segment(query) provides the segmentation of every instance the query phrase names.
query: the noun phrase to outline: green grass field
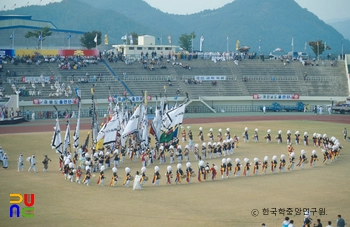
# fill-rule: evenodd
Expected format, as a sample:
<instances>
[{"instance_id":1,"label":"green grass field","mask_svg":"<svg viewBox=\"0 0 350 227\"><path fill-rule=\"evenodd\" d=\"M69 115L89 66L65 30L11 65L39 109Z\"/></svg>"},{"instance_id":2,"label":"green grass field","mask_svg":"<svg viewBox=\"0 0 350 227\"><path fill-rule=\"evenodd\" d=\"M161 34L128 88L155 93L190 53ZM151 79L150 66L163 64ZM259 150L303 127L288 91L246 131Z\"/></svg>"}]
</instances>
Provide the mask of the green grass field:
<instances>
[{"instance_id":1,"label":"green grass field","mask_svg":"<svg viewBox=\"0 0 350 227\"><path fill-rule=\"evenodd\" d=\"M194 136L195 143L199 143L197 135L199 127L203 127L206 142L208 141L207 134L212 127L216 137L218 127L224 130L229 126L232 135L236 134L241 138L245 127L249 127L249 138L253 137L254 128L259 128L260 143L254 143L252 139L247 144L240 140L239 146L230 157L233 161L238 157L244 165L243 158L249 158L252 162L255 156L261 160L267 155L270 162L273 155L277 155L278 159L282 153L287 156L286 131L291 130L293 134L297 129L302 134L307 131L310 137L315 132L337 137L344 147L338 160L327 165L322 164L323 157L320 148L313 147L310 139L310 146L294 145L296 157L300 156L300 150L304 149L308 158L315 149L319 158L316 168L311 168L308 164L303 171L297 167L294 171L272 174L269 168L266 175L253 176L243 177L223 179L219 176L213 181L198 183L196 179L192 179L192 184L166 185L164 174L169 163L158 165L158 161L147 168L147 174L151 179L155 165L159 166L162 177L159 187L152 186L150 181L145 184L143 190L137 191L122 186L122 179L125 175L124 168L128 166L133 174L142 167L140 160L132 162L128 159L118 170L119 180L116 189L108 186L112 172L110 168L106 170L106 179L104 188L96 184L97 177L93 178L89 187L65 181L58 169L58 155L51 148L50 144L53 133L0 134L0 144L9 156L9 169L0 169L0 226L104 226L109 225L126 226L260 226L264 222L268 226L280 226L284 218L283 209L292 208L292 214L287 216L295 220L295 226L302 226L303 216L296 213L296 209L309 208L316 211L312 217L315 221L319 217L324 225L330 220L335 223L337 213L342 215L346 221L350 219L349 201L350 197L348 165L350 160L348 142L342 140L343 124L301 120L292 121L233 122L191 125ZM35 193L34 218L9 218L9 193ZM23 152L24 159L35 153L38 173L28 173L29 162L25 162L25 172L17 172L16 158ZM42 172L43 166L41 162L46 154L52 159L47 173ZM263 138L267 129L271 129L272 143L266 144ZM277 144L275 138L278 130L282 130L283 144ZM205 160L212 164L221 165L221 158ZM197 165L192 153L189 160L196 171ZM254 208L260 212L256 218L251 213ZM86 130L81 135L81 144L86 136ZM319 213L320 209L325 209L325 216ZM174 172L177 163L171 164ZM277 209L276 216L270 211ZM269 208L269 212L263 213L265 208ZM182 161L183 169L186 163Z\"/></svg>"}]
</instances>

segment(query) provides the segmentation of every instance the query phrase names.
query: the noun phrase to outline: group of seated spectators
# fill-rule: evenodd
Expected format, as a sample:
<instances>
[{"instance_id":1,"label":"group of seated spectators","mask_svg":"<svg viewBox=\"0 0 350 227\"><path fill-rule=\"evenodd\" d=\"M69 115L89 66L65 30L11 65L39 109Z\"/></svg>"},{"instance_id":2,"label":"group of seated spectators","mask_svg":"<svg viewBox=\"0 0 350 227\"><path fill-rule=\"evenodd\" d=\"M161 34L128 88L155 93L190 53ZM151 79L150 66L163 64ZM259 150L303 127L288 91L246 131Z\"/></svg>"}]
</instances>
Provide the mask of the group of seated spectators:
<instances>
[{"instance_id":1,"label":"group of seated spectators","mask_svg":"<svg viewBox=\"0 0 350 227\"><path fill-rule=\"evenodd\" d=\"M184 83L185 81L185 84L200 84L203 82L201 80L197 80L193 78L194 79L185 79Z\"/></svg>"},{"instance_id":2,"label":"group of seated spectators","mask_svg":"<svg viewBox=\"0 0 350 227\"><path fill-rule=\"evenodd\" d=\"M175 66L179 66L185 69L191 70L191 66L186 64L184 64L180 62L173 62L172 65Z\"/></svg>"}]
</instances>

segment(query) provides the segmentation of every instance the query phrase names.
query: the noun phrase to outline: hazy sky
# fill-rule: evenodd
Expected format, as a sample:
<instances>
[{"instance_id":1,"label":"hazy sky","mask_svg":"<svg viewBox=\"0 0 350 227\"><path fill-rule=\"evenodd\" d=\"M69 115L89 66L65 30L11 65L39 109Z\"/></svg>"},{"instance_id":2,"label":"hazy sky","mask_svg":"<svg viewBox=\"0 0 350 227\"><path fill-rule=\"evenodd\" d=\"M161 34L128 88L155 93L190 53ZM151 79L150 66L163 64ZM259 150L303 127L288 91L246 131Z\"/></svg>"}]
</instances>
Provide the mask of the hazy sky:
<instances>
[{"instance_id":1,"label":"hazy sky","mask_svg":"<svg viewBox=\"0 0 350 227\"><path fill-rule=\"evenodd\" d=\"M206 9L212 9L219 8L228 3L233 2L233 0L144 0L152 6L161 10L162 11L175 14L189 14L202 11ZM311 12L318 16L321 20L327 21L335 19L350 18L350 0L295 0L301 7L306 8ZM14 8L14 3L18 7L27 5L29 2L29 5L47 4L51 2L58 2L61 0L1 0L0 10L8 10ZM7 6L4 8L5 4ZM70 0L63 0L68 1ZM97 0L102 1L104 0Z\"/></svg>"}]
</instances>

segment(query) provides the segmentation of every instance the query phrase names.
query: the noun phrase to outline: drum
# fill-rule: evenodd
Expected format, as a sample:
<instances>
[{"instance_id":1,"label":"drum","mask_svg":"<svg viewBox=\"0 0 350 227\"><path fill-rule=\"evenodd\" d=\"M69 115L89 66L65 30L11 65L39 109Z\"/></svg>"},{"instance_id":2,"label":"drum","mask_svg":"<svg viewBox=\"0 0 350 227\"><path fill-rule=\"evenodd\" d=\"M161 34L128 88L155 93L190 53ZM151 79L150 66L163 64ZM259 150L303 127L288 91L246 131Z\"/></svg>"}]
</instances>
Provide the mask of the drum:
<instances>
[{"instance_id":1,"label":"drum","mask_svg":"<svg viewBox=\"0 0 350 227\"><path fill-rule=\"evenodd\" d=\"M133 181L134 179L134 177L132 176L130 176L130 181Z\"/></svg>"},{"instance_id":2,"label":"drum","mask_svg":"<svg viewBox=\"0 0 350 227\"><path fill-rule=\"evenodd\" d=\"M148 181L149 177L148 179L148 176L145 176L144 179L144 181Z\"/></svg>"},{"instance_id":3,"label":"drum","mask_svg":"<svg viewBox=\"0 0 350 227\"><path fill-rule=\"evenodd\" d=\"M196 173L191 173L190 177L191 176L192 177L196 177Z\"/></svg>"},{"instance_id":4,"label":"drum","mask_svg":"<svg viewBox=\"0 0 350 227\"><path fill-rule=\"evenodd\" d=\"M183 174L181 176L182 179L186 178L186 176L187 175Z\"/></svg>"},{"instance_id":5,"label":"drum","mask_svg":"<svg viewBox=\"0 0 350 227\"><path fill-rule=\"evenodd\" d=\"M159 174L158 179L161 179L161 175L160 176Z\"/></svg>"},{"instance_id":6,"label":"drum","mask_svg":"<svg viewBox=\"0 0 350 227\"><path fill-rule=\"evenodd\" d=\"M175 153L177 157L178 156L181 154L178 152Z\"/></svg>"}]
</instances>

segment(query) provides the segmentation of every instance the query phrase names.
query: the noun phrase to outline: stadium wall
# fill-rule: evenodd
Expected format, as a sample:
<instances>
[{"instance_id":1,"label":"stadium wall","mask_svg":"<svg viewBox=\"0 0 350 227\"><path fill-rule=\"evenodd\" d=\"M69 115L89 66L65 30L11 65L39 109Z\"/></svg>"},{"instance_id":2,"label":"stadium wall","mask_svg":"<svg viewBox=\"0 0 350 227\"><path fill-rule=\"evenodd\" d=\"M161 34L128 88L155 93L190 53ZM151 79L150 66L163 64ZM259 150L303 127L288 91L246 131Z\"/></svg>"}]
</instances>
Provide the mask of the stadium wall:
<instances>
[{"instance_id":1,"label":"stadium wall","mask_svg":"<svg viewBox=\"0 0 350 227\"><path fill-rule=\"evenodd\" d=\"M346 97L311 97L309 96L301 97L297 100L276 100L272 99L266 100L255 100L250 96L243 96L241 97L201 97L205 102L208 105L212 107L218 112L235 112L256 112L260 111L259 107L264 105L268 106L275 102L277 102L282 105L295 106L298 101L300 101L309 106L311 112L315 105L323 106L325 112L327 110L327 106L331 104L331 101L344 101ZM54 112L53 104L49 105L43 105L33 104L33 101L19 101L19 108L23 113L27 110L37 112L47 111ZM212 112L206 105L199 100L193 100L186 108L189 113L207 113ZM98 99L96 100L99 116L102 117L107 113L109 103L107 98L105 99ZM91 107L91 99L82 100L82 117L88 117L89 108ZM77 104L70 104L68 105L56 105L59 110L62 111L68 110L77 112ZM152 107L154 112L156 101L149 101L148 105ZM176 103L182 103L186 99L183 97L179 97ZM175 105L175 101L172 99L168 99L169 106ZM128 103L129 107L130 103Z\"/></svg>"}]
</instances>

